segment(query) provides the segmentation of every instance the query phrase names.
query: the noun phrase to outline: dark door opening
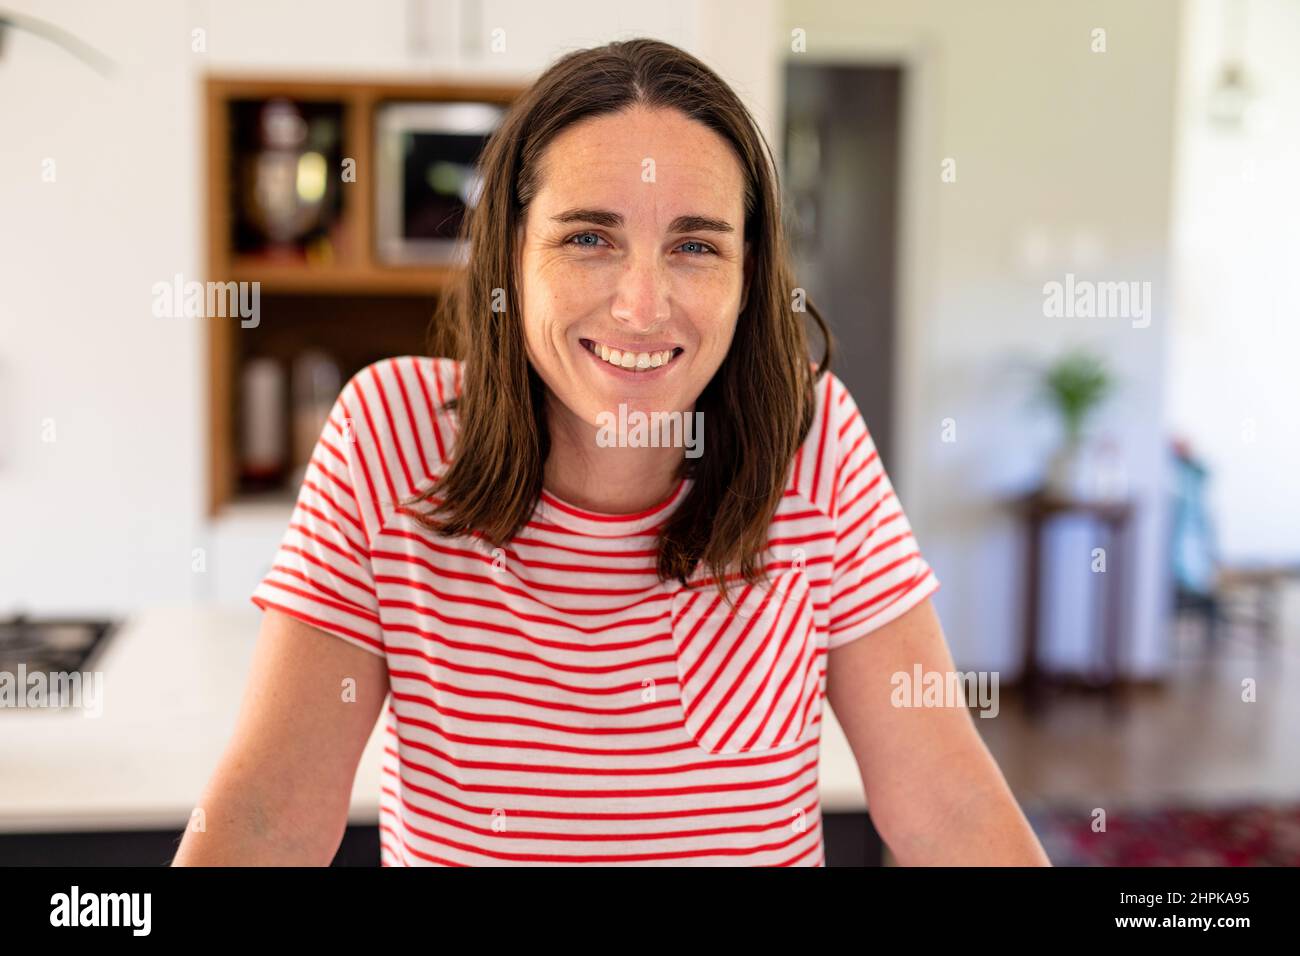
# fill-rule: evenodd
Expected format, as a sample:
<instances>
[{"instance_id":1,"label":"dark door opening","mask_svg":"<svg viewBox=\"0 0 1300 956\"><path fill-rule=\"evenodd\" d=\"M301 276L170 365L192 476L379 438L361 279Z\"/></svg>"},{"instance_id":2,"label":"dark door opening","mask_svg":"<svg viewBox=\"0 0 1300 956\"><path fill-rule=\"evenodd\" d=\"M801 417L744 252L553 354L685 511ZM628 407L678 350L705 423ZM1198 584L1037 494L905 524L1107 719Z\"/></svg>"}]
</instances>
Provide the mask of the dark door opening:
<instances>
[{"instance_id":1,"label":"dark door opening","mask_svg":"<svg viewBox=\"0 0 1300 956\"><path fill-rule=\"evenodd\" d=\"M899 163L901 70L893 67L790 63L786 65L785 190L796 278L829 323L838 347L831 366L855 398L884 462L891 462L894 383L896 225Z\"/></svg>"}]
</instances>

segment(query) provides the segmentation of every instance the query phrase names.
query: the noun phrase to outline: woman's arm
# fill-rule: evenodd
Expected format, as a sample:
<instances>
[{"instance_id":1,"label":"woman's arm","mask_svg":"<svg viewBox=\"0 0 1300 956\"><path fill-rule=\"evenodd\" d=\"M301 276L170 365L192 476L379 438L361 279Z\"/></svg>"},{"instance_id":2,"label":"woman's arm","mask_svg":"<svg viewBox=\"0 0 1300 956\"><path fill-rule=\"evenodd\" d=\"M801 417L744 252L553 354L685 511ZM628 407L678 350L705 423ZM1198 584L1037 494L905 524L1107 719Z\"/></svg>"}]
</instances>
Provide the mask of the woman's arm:
<instances>
[{"instance_id":1,"label":"woman's arm","mask_svg":"<svg viewBox=\"0 0 1300 956\"><path fill-rule=\"evenodd\" d=\"M923 674L939 672L945 678L955 670L938 617L928 599L870 634L829 651L827 697L855 755L864 784L872 820L898 861L904 865L1052 865L977 731L963 699L953 707L895 707L891 702L893 675L901 671L911 680L918 663Z\"/></svg>"},{"instance_id":2,"label":"woman's arm","mask_svg":"<svg viewBox=\"0 0 1300 956\"><path fill-rule=\"evenodd\" d=\"M277 611L266 610L236 730L199 803L204 830L197 830L192 819L172 865L329 865L344 835L356 767L389 690L386 660ZM355 680L354 694L345 693L345 679Z\"/></svg>"}]
</instances>

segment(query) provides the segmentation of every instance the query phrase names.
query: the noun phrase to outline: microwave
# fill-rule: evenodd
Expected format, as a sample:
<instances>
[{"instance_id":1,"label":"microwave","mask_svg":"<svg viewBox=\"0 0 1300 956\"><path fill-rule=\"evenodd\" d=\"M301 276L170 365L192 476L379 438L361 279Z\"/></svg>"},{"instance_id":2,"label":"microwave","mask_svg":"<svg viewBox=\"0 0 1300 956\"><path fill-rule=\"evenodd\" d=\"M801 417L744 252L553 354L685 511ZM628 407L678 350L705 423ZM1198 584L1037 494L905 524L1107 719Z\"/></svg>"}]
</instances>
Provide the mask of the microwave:
<instances>
[{"instance_id":1,"label":"microwave","mask_svg":"<svg viewBox=\"0 0 1300 956\"><path fill-rule=\"evenodd\" d=\"M468 251L457 237L465 214L475 206L481 185L477 162L486 143L505 115L505 108L493 104L473 102L398 102L381 104L376 111L376 151L375 241L378 260L394 265L440 265L464 263Z\"/></svg>"}]
</instances>

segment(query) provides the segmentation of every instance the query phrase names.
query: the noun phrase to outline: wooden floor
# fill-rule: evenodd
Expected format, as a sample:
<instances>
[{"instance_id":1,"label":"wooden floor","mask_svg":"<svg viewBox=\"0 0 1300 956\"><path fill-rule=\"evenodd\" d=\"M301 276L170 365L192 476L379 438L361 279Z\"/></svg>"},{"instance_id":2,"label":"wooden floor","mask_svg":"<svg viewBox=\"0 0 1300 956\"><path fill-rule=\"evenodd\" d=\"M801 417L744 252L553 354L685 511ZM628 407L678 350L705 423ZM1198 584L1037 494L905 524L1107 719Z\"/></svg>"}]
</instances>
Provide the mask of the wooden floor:
<instances>
[{"instance_id":1,"label":"wooden floor","mask_svg":"<svg viewBox=\"0 0 1300 956\"><path fill-rule=\"evenodd\" d=\"M1040 716L1030 719L1017 696L1004 694L998 718L974 720L1025 810L1066 806L1185 807L1250 802L1300 802L1300 617L1295 600L1287 602L1279 633L1281 647L1264 651L1245 631L1228 634L1215 655L1203 654L1200 632L1186 622L1172 633L1177 660L1164 688L1132 691L1120 715L1111 715L1101 698L1067 690L1052 695ZM1243 702L1243 680L1255 680L1255 703Z\"/></svg>"}]
</instances>

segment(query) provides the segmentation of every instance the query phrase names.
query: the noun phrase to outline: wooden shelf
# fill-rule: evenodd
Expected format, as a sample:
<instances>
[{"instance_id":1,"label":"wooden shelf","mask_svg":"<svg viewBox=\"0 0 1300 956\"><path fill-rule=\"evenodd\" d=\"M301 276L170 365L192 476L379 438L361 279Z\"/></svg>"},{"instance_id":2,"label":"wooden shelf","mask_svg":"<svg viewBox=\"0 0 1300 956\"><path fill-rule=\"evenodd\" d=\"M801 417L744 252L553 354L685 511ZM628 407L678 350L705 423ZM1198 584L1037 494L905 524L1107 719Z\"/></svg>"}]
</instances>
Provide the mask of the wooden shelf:
<instances>
[{"instance_id":1,"label":"wooden shelf","mask_svg":"<svg viewBox=\"0 0 1300 956\"><path fill-rule=\"evenodd\" d=\"M237 257L232 260L227 273L228 278L237 281L259 281L263 293L279 293L337 295L383 295L440 294L454 274L453 267L400 267L390 266L293 264L261 261L254 258Z\"/></svg>"},{"instance_id":2,"label":"wooden shelf","mask_svg":"<svg viewBox=\"0 0 1300 956\"><path fill-rule=\"evenodd\" d=\"M259 282L261 321L258 327L241 328L241 323L216 319L207 322L209 361L209 512L214 515L241 501L291 500L295 489L241 494L237 468L238 386L245 361L264 354L283 362L306 346L324 347L340 361L345 376L374 354L422 354L434 306L457 272L454 265L405 266L381 262L375 255L375 121L377 108L388 102L479 102L507 106L526 88L516 80L466 82L452 78L330 78L267 74L207 75L203 87L205 113L207 281ZM235 120L253 104L283 96L310 110L335 116L343 155L355 161L356 182L340 183L328 239L332 261L320 262L256 255L235 247L235 187L232 167Z\"/></svg>"}]
</instances>

